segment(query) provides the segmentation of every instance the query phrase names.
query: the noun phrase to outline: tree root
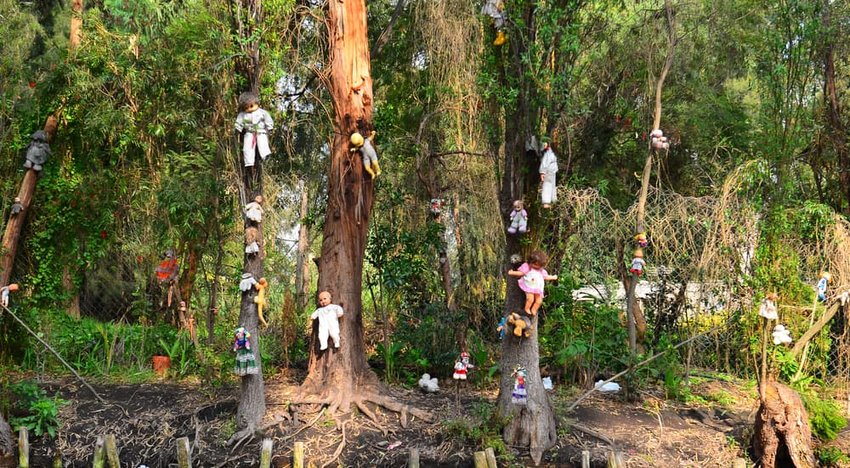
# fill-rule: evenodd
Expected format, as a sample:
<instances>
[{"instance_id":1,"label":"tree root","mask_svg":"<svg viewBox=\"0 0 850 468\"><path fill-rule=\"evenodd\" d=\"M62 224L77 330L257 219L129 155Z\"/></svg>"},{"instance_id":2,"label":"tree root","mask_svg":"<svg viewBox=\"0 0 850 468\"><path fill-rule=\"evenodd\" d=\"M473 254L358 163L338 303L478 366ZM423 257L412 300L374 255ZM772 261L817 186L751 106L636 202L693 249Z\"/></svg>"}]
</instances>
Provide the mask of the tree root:
<instances>
[{"instance_id":1,"label":"tree root","mask_svg":"<svg viewBox=\"0 0 850 468\"><path fill-rule=\"evenodd\" d=\"M400 402L394 398L380 394L376 390L369 390L355 392L355 395L344 395L340 393L329 395L314 396L293 399L290 405L298 405L307 404L312 405L319 404L328 407L327 413L331 417L335 417L337 410L341 409L343 413L347 413L352 403L373 422L378 423L378 418L375 412L368 407L369 402L385 409L399 414L399 420L402 427L408 428L410 416L421 419L426 422L433 422L434 418L431 413Z\"/></svg>"},{"instance_id":2,"label":"tree root","mask_svg":"<svg viewBox=\"0 0 850 468\"><path fill-rule=\"evenodd\" d=\"M346 444L345 425L351 420L347 420L341 424L342 439L341 442L331 457L330 460L322 465L322 468L329 466L341 455L342 451Z\"/></svg>"}]
</instances>

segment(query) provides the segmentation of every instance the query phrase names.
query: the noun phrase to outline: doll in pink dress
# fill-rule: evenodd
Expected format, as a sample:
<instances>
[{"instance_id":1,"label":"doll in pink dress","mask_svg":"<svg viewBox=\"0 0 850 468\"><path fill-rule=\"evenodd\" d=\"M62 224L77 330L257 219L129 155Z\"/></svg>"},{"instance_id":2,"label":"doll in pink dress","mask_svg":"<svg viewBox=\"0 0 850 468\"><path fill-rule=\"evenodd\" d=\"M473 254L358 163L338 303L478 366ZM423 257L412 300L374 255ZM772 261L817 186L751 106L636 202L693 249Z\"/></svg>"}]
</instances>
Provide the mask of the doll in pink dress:
<instances>
[{"instance_id":1,"label":"doll in pink dress","mask_svg":"<svg viewBox=\"0 0 850 468\"><path fill-rule=\"evenodd\" d=\"M548 262L548 256L544 253L540 251L534 251L529 256L526 263L523 263L518 270L509 270L507 275L520 277L518 282L520 289L526 293L525 314L532 316L536 315L542 303L544 295L544 282L558 279L557 275L549 275L544 268Z\"/></svg>"}]
</instances>

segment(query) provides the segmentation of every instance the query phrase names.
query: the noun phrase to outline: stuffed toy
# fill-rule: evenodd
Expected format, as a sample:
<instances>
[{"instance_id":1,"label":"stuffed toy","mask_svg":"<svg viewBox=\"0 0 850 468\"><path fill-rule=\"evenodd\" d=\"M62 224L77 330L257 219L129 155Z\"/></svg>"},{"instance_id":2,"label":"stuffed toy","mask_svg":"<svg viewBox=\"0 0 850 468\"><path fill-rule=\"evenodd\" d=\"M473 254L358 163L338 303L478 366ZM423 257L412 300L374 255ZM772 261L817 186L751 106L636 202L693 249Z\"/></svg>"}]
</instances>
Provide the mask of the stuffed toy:
<instances>
[{"instance_id":1,"label":"stuffed toy","mask_svg":"<svg viewBox=\"0 0 850 468\"><path fill-rule=\"evenodd\" d=\"M251 335L244 327L238 327L234 333L234 338L233 351L237 353L236 362L234 369L234 373L240 376L260 373L252 350L250 341Z\"/></svg>"},{"instance_id":2,"label":"stuffed toy","mask_svg":"<svg viewBox=\"0 0 850 468\"><path fill-rule=\"evenodd\" d=\"M360 151L365 171L374 179L382 173L379 165L377 153L372 143L377 132L372 131L369 136L364 138L360 133L355 132L350 137L350 142L353 147L349 150L352 152Z\"/></svg>"},{"instance_id":3,"label":"stuffed toy","mask_svg":"<svg viewBox=\"0 0 850 468\"><path fill-rule=\"evenodd\" d=\"M266 328L268 324L264 317L263 312L264 307L268 305L266 298L266 289L268 288L268 284L267 280L263 277L254 285L258 292L253 300L257 307L258 316L260 323Z\"/></svg>"},{"instance_id":4,"label":"stuffed toy","mask_svg":"<svg viewBox=\"0 0 850 468\"><path fill-rule=\"evenodd\" d=\"M777 307L775 303L778 297L775 293L768 293L765 297L760 306L758 314L766 319L771 320L778 320Z\"/></svg>"},{"instance_id":5,"label":"stuffed toy","mask_svg":"<svg viewBox=\"0 0 850 468\"><path fill-rule=\"evenodd\" d=\"M323 291L319 293L318 300L319 307L311 315L311 320L318 319L319 323L318 330L318 336L320 344L320 350L324 350L328 348L328 337L332 338L336 349L340 347L340 337L339 320L344 314L342 307L331 303L332 299L331 294L327 291Z\"/></svg>"},{"instance_id":6,"label":"stuffed toy","mask_svg":"<svg viewBox=\"0 0 850 468\"><path fill-rule=\"evenodd\" d=\"M527 405L527 391L525 385L525 381L527 374L526 369L518 364L511 375L514 376L515 380L512 392L512 403L519 405Z\"/></svg>"},{"instance_id":7,"label":"stuffed toy","mask_svg":"<svg viewBox=\"0 0 850 468\"><path fill-rule=\"evenodd\" d=\"M513 327L513 334L518 337L524 336L527 338L531 337L532 328L531 327L531 320L524 317L519 314L514 312L508 315L507 319L507 323Z\"/></svg>"},{"instance_id":8,"label":"stuffed toy","mask_svg":"<svg viewBox=\"0 0 850 468\"><path fill-rule=\"evenodd\" d=\"M648 241L647 236L645 232L642 232L635 235L634 239L637 243L639 247L644 248L648 246Z\"/></svg>"},{"instance_id":9,"label":"stuffed toy","mask_svg":"<svg viewBox=\"0 0 850 468\"><path fill-rule=\"evenodd\" d=\"M258 284L252 273L245 272L247 273L243 273L240 281L239 288L242 292L246 292L253 288Z\"/></svg>"},{"instance_id":10,"label":"stuffed toy","mask_svg":"<svg viewBox=\"0 0 850 468\"><path fill-rule=\"evenodd\" d=\"M249 255L253 255L259 253L260 250L258 242L259 238L259 232L257 228L253 227L248 227L245 230L244 238L245 236L245 253Z\"/></svg>"},{"instance_id":11,"label":"stuffed toy","mask_svg":"<svg viewBox=\"0 0 850 468\"><path fill-rule=\"evenodd\" d=\"M631 263L630 272L637 276L641 276L645 267L646 263L643 257L643 250L639 248L634 251L634 257Z\"/></svg>"},{"instance_id":12,"label":"stuffed toy","mask_svg":"<svg viewBox=\"0 0 850 468\"><path fill-rule=\"evenodd\" d=\"M499 322L497 328L497 330L499 334L499 338L501 341L504 337L506 332L507 316L503 316Z\"/></svg>"},{"instance_id":13,"label":"stuffed toy","mask_svg":"<svg viewBox=\"0 0 850 468\"><path fill-rule=\"evenodd\" d=\"M490 17L497 34L495 40L493 41L493 45L500 46L506 42L506 37L504 30L506 19L506 15L504 11L504 4L502 0L486 0L486 2L482 8L481 13L482 14Z\"/></svg>"},{"instance_id":14,"label":"stuffed toy","mask_svg":"<svg viewBox=\"0 0 850 468\"><path fill-rule=\"evenodd\" d=\"M541 195L541 200L543 204L543 208L551 208L551 204L557 199L556 190L556 174L558 171L558 162L556 156L549 143L544 143L543 149L544 153L539 167L539 171L542 184Z\"/></svg>"},{"instance_id":15,"label":"stuffed toy","mask_svg":"<svg viewBox=\"0 0 850 468\"><path fill-rule=\"evenodd\" d=\"M444 200L439 198L432 198L430 201L430 213L435 219L439 217L442 211L444 204Z\"/></svg>"},{"instance_id":16,"label":"stuffed toy","mask_svg":"<svg viewBox=\"0 0 850 468\"><path fill-rule=\"evenodd\" d=\"M6 286L0 287L0 304L4 307L9 307L9 300L10 292L14 292L19 290L19 284L13 283Z\"/></svg>"},{"instance_id":17,"label":"stuffed toy","mask_svg":"<svg viewBox=\"0 0 850 468\"><path fill-rule=\"evenodd\" d=\"M468 376L468 370L476 367L470 363L470 355L465 351L460 354L460 355L454 366L453 379L456 380L467 380Z\"/></svg>"},{"instance_id":18,"label":"stuffed toy","mask_svg":"<svg viewBox=\"0 0 850 468\"><path fill-rule=\"evenodd\" d=\"M826 299L826 293L828 284L831 280L831 275L829 272L823 271L817 284L817 297L820 302L824 302Z\"/></svg>"},{"instance_id":19,"label":"stuffed toy","mask_svg":"<svg viewBox=\"0 0 850 468\"><path fill-rule=\"evenodd\" d=\"M509 234L523 233L527 233L527 225L528 215L524 207L524 203L520 200L516 200L513 205L514 207L510 215L511 223L507 230Z\"/></svg>"},{"instance_id":20,"label":"stuffed toy","mask_svg":"<svg viewBox=\"0 0 850 468\"><path fill-rule=\"evenodd\" d=\"M179 266L173 250L169 249L164 255L164 258L156 269L155 273L159 281L163 282L176 279L179 272Z\"/></svg>"},{"instance_id":21,"label":"stuffed toy","mask_svg":"<svg viewBox=\"0 0 850 468\"><path fill-rule=\"evenodd\" d=\"M258 223L262 223L263 208L261 206L264 200L261 195L257 195L253 201L245 205L245 213L247 218L252 221Z\"/></svg>"},{"instance_id":22,"label":"stuffed toy","mask_svg":"<svg viewBox=\"0 0 850 468\"><path fill-rule=\"evenodd\" d=\"M26 160L23 167L27 169L31 169L37 172L41 171L43 165L51 154L47 133L42 130L38 130L31 135L31 141L27 150L26 156Z\"/></svg>"},{"instance_id":23,"label":"stuffed toy","mask_svg":"<svg viewBox=\"0 0 850 468\"><path fill-rule=\"evenodd\" d=\"M662 149L667 150L669 149L669 145L668 138L664 136L662 130L658 129L653 129L650 135L651 137L651 148L658 150Z\"/></svg>"},{"instance_id":24,"label":"stuffed toy","mask_svg":"<svg viewBox=\"0 0 850 468\"><path fill-rule=\"evenodd\" d=\"M259 107L259 98L255 93L245 92L240 95L238 99L239 109L235 124L235 130L242 135L243 145L243 160L245 167L253 167L255 163L255 156L258 151L263 162L271 153L269 145L268 133L273 130L274 123L269 113L265 110Z\"/></svg>"},{"instance_id":25,"label":"stuffed toy","mask_svg":"<svg viewBox=\"0 0 850 468\"><path fill-rule=\"evenodd\" d=\"M783 325L779 324L774 327L774 329L772 334L773 338L774 345L785 344L789 344L793 342L792 337L791 339L790 331L786 329Z\"/></svg>"},{"instance_id":26,"label":"stuffed toy","mask_svg":"<svg viewBox=\"0 0 850 468\"><path fill-rule=\"evenodd\" d=\"M528 257L527 262L522 264L517 270L508 270L508 276L520 277L518 284L520 288L526 295L525 313L530 316L536 315L542 303L544 296L544 291L545 281L552 281L558 279L557 275L549 275L544 268L548 262L548 257L543 251L533 251Z\"/></svg>"},{"instance_id":27,"label":"stuffed toy","mask_svg":"<svg viewBox=\"0 0 850 468\"><path fill-rule=\"evenodd\" d=\"M427 373L422 375L422 376L418 382L420 389L427 393L434 393L439 391L438 378L433 378Z\"/></svg>"},{"instance_id":28,"label":"stuffed toy","mask_svg":"<svg viewBox=\"0 0 850 468\"><path fill-rule=\"evenodd\" d=\"M23 206L21 202L20 197L14 197L13 203L11 207L10 212L12 216L16 216L17 215L23 211Z\"/></svg>"}]
</instances>

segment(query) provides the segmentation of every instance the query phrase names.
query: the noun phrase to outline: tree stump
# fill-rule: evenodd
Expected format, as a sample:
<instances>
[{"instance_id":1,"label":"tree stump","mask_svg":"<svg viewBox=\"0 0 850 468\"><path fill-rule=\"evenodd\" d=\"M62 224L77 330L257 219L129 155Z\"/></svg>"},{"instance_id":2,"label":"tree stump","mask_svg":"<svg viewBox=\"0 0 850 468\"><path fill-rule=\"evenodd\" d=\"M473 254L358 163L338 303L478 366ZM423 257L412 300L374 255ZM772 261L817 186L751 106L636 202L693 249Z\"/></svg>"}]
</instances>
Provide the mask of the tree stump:
<instances>
[{"instance_id":1,"label":"tree stump","mask_svg":"<svg viewBox=\"0 0 850 468\"><path fill-rule=\"evenodd\" d=\"M12 456L14 452L14 439L10 425L5 420L2 414L0 414L0 465L1 467L3 458Z\"/></svg>"},{"instance_id":2,"label":"tree stump","mask_svg":"<svg viewBox=\"0 0 850 468\"><path fill-rule=\"evenodd\" d=\"M811 445L811 432L808 422L808 417L801 399L798 394L788 387L772 381L762 383L763 388L761 389L762 401L756 417L753 444L755 455L761 459L762 467L767 468L793 466L799 468L816 467L815 459Z\"/></svg>"}]
</instances>

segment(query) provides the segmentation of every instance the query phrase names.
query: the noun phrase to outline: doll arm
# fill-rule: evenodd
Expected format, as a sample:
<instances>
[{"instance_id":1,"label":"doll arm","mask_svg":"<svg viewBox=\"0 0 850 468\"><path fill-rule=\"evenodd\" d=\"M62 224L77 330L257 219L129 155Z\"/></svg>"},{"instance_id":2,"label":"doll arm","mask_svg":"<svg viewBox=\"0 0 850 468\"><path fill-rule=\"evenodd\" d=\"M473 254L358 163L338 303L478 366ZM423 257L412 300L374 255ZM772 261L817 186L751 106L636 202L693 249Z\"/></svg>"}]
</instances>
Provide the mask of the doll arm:
<instances>
[{"instance_id":1,"label":"doll arm","mask_svg":"<svg viewBox=\"0 0 850 468\"><path fill-rule=\"evenodd\" d=\"M337 307L337 309L336 314L337 318L341 318L344 314L344 309L343 311L342 307Z\"/></svg>"},{"instance_id":2,"label":"doll arm","mask_svg":"<svg viewBox=\"0 0 850 468\"><path fill-rule=\"evenodd\" d=\"M237 116L235 124L235 131L241 133L244 129L243 123L243 119L244 113L240 112Z\"/></svg>"},{"instance_id":3,"label":"doll arm","mask_svg":"<svg viewBox=\"0 0 850 468\"><path fill-rule=\"evenodd\" d=\"M517 277L521 277L525 276L525 273L515 270L509 270L508 273L508 275Z\"/></svg>"},{"instance_id":4,"label":"doll arm","mask_svg":"<svg viewBox=\"0 0 850 468\"><path fill-rule=\"evenodd\" d=\"M266 130L270 132L271 131L273 130L274 126L274 122L269 112L264 110L264 119L266 123Z\"/></svg>"},{"instance_id":5,"label":"doll arm","mask_svg":"<svg viewBox=\"0 0 850 468\"><path fill-rule=\"evenodd\" d=\"M554 281L558 279L558 276L556 275L546 275L545 277L544 275L544 280L549 281Z\"/></svg>"}]
</instances>

